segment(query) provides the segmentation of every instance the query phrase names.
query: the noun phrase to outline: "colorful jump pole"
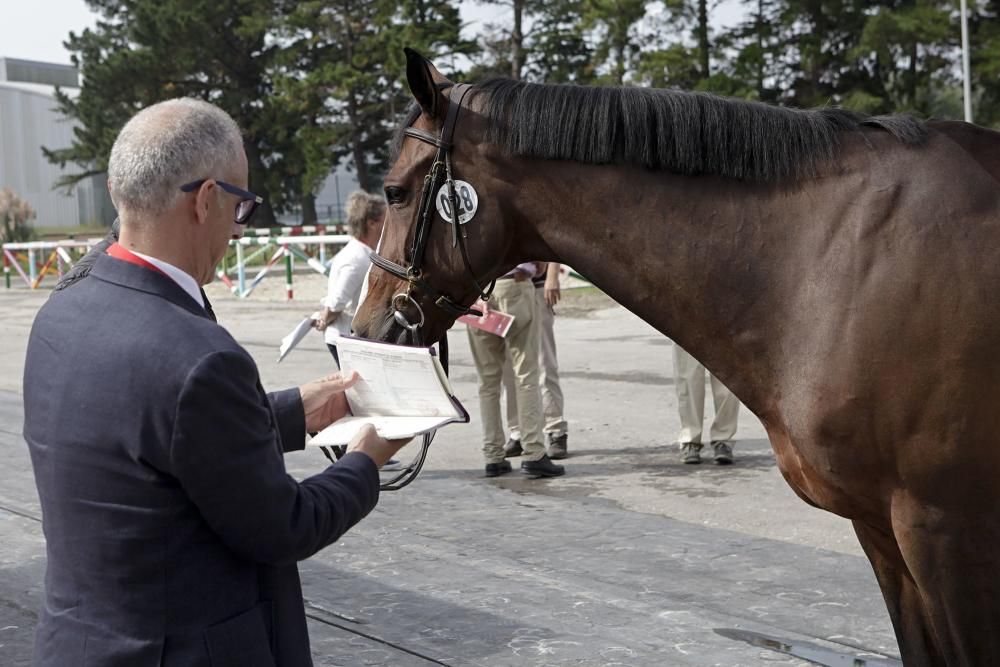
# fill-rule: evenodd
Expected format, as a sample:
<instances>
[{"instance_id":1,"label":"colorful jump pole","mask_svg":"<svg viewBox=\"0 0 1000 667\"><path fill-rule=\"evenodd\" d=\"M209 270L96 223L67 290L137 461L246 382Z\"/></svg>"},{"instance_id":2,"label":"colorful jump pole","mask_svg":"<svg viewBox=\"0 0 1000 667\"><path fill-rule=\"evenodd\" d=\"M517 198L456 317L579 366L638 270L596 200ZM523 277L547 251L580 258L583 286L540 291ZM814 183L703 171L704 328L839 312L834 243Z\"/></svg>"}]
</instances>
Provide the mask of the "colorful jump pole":
<instances>
[{"instance_id":1,"label":"colorful jump pole","mask_svg":"<svg viewBox=\"0 0 1000 667\"><path fill-rule=\"evenodd\" d=\"M236 242L237 268L237 276L238 294L242 297L247 295L245 262L244 261L242 244Z\"/></svg>"},{"instance_id":2,"label":"colorful jump pole","mask_svg":"<svg viewBox=\"0 0 1000 667\"><path fill-rule=\"evenodd\" d=\"M247 291L241 291L240 296L244 298L248 297L256 287L264 278L277 262L284 254L286 250L282 247L278 247L276 252L269 261L267 265L256 275L246 290Z\"/></svg>"},{"instance_id":3,"label":"colorful jump pole","mask_svg":"<svg viewBox=\"0 0 1000 667\"><path fill-rule=\"evenodd\" d=\"M287 299L292 301L293 297L292 275L293 277L293 256L291 252L289 252L289 246L282 246L285 254L286 274L286 285Z\"/></svg>"}]
</instances>

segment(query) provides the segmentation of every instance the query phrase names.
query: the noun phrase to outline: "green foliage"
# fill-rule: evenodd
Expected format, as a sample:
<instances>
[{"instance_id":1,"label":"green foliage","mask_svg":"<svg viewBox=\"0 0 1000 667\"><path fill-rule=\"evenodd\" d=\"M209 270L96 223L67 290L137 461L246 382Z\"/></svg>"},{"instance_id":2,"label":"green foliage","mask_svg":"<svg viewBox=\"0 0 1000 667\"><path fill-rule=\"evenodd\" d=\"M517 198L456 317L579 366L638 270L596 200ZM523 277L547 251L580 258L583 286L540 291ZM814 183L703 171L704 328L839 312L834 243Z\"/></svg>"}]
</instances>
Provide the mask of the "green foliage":
<instances>
[{"instance_id":1,"label":"green foliage","mask_svg":"<svg viewBox=\"0 0 1000 667\"><path fill-rule=\"evenodd\" d=\"M867 56L876 63L873 73L881 83L887 110L928 114L932 111L941 89L951 84L953 78L948 68L950 52L953 48L956 34L950 18L950 3L946 5L928 0L918 0L898 7L880 7L867 17L860 41L851 53L857 56Z\"/></svg>"},{"instance_id":2,"label":"green foliage","mask_svg":"<svg viewBox=\"0 0 1000 667\"><path fill-rule=\"evenodd\" d=\"M434 0L394 2L381 0L314 0L292 3L283 21L282 37L288 42L278 58L279 70L275 78L279 98L300 117L293 140L303 158L303 180L306 191L315 191L334 167L348 156L363 190L375 191L388 165L388 145L399 116L410 101L404 86L405 60L401 49L407 45L429 56L444 57L473 50L474 45L459 38L460 21L456 4Z\"/></svg>"},{"instance_id":3,"label":"green foliage","mask_svg":"<svg viewBox=\"0 0 1000 667\"><path fill-rule=\"evenodd\" d=\"M962 117L956 3L952 0L742 0L746 19L731 28L714 31L710 0L479 0L505 6L504 22L489 25L476 43L461 38L460 0L188 0L86 0L101 17L96 26L66 40L85 81L78 97L58 93L59 108L78 121L71 148L46 152L50 160L79 169L63 185L106 170L111 145L124 122L139 109L166 98L189 95L212 101L228 111L240 124L251 167L251 189L265 196L275 211L301 208L306 221L315 218L314 195L334 167L347 161L365 190L376 191L388 166L390 138L411 99L405 84L404 45L430 56L451 79L475 79L490 75L518 76L535 81L674 87L803 107L834 104L872 114L906 112L939 117ZM1000 0L970 0L972 60L976 121L1000 127ZM273 226L273 210L266 207L254 222ZM462 73L456 63L472 63L471 70Z\"/></svg>"},{"instance_id":4,"label":"green foliage","mask_svg":"<svg viewBox=\"0 0 1000 667\"><path fill-rule=\"evenodd\" d=\"M554 83L574 82L584 84L593 82L595 77L592 47L582 26L585 0L483 0L487 4L508 6L512 15L521 12L521 30L514 25L489 24L478 45L478 53L473 53L475 64L469 74L472 81L495 76L509 76L535 81ZM515 67L514 59L520 57L520 67Z\"/></svg>"},{"instance_id":5,"label":"green foliage","mask_svg":"<svg viewBox=\"0 0 1000 667\"><path fill-rule=\"evenodd\" d=\"M970 2L971 7L975 10L970 22L972 82L979 94L974 105L975 119L978 123L1000 129L1000 0L988 0L977 5Z\"/></svg>"},{"instance_id":6,"label":"green foliage","mask_svg":"<svg viewBox=\"0 0 1000 667\"><path fill-rule=\"evenodd\" d=\"M242 128L251 170L250 187L267 198L267 206L254 218L257 223L273 224L272 206L279 211L288 207L297 174L286 131L287 119L280 105L273 104L272 87L267 73L277 48L267 40L267 27L276 12L276 0L231 0L225 4L210 0L88 0L88 5L101 16L97 26L78 35L71 33L66 44L84 79L79 96L57 95L61 111L80 121L71 148L47 152L49 159L62 165L74 162L82 171L63 182L68 185L86 175L106 171L111 146L121 126L136 111L155 102L183 95L209 100L229 112Z\"/></svg>"},{"instance_id":7,"label":"green foliage","mask_svg":"<svg viewBox=\"0 0 1000 667\"><path fill-rule=\"evenodd\" d=\"M583 0L581 11L581 28L595 32L593 59L597 73L597 83L621 85L626 82L627 75L637 61L640 51L639 37L636 30L636 24L646 16L646 0Z\"/></svg>"}]
</instances>

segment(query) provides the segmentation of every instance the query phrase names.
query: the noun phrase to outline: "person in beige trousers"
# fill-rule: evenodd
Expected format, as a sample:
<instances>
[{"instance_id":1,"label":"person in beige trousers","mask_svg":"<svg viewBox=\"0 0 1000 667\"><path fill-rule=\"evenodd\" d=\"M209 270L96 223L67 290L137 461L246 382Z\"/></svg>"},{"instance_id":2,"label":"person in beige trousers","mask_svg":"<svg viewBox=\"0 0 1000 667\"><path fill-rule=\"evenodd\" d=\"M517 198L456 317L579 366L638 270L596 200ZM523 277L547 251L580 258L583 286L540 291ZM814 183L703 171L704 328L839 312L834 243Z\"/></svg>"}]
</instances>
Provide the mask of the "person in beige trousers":
<instances>
[{"instance_id":1,"label":"person in beige trousers","mask_svg":"<svg viewBox=\"0 0 1000 667\"><path fill-rule=\"evenodd\" d=\"M697 464L701 462L705 395L705 376L707 371L701 363L675 343L673 347L674 372L681 428L678 438L683 464ZM709 433L713 451L715 464L726 465L733 462L732 446L730 441L736 433L740 403L738 398L716 378L709 373L715 408L715 414Z\"/></svg>"},{"instance_id":2,"label":"person in beige trousers","mask_svg":"<svg viewBox=\"0 0 1000 667\"><path fill-rule=\"evenodd\" d=\"M552 462L546 452L542 437L541 397L539 387L538 342L534 288L530 279L536 272L536 263L523 263L499 279L488 303L488 308L512 315L514 319L505 338L471 327L467 328L470 347L479 378L479 393L486 477L494 477L511 472L510 462L505 459L504 443L505 439L501 416L501 389L504 359L509 351L516 383L516 396L522 436L523 456L520 469L528 478L553 477L564 474L564 468Z\"/></svg>"},{"instance_id":3,"label":"person in beige trousers","mask_svg":"<svg viewBox=\"0 0 1000 667\"><path fill-rule=\"evenodd\" d=\"M568 424L564 415L564 400L559 379L557 351L554 332L555 306L561 298L561 290L559 281L560 263L541 263L545 268L543 274L533 278L537 325L539 330L539 359L543 417L543 432L547 442L549 458L562 459L568 456ZM507 457L518 456L522 453L521 438L513 372L509 354L504 365L503 382L506 399L506 409L509 438L504 447Z\"/></svg>"}]
</instances>

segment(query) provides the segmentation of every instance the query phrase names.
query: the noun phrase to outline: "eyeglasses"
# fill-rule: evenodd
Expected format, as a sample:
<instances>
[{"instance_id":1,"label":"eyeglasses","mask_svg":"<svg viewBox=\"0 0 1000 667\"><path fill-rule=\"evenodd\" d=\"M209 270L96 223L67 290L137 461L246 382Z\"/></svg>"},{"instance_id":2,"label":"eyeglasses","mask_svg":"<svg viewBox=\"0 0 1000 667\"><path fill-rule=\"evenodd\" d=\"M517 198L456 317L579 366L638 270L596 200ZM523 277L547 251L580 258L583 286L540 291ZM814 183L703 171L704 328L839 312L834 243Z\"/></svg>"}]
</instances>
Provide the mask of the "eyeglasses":
<instances>
[{"instance_id":1,"label":"eyeglasses","mask_svg":"<svg viewBox=\"0 0 1000 667\"><path fill-rule=\"evenodd\" d=\"M215 183L226 192L242 199L235 206L235 223L245 226L259 205L264 202L264 198L220 180L215 180ZM184 192L193 192L209 179L201 179L182 185L179 189Z\"/></svg>"}]
</instances>

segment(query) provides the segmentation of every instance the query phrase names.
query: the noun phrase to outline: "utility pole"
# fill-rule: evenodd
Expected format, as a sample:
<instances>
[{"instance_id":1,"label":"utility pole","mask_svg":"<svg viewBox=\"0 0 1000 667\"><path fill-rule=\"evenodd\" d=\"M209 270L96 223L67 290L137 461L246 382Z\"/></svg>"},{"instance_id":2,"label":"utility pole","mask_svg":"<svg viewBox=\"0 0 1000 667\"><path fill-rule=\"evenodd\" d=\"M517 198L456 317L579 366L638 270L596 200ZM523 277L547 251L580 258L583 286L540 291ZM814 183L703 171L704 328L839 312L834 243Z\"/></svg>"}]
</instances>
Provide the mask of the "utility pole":
<instances>
[{"instance_id":1,"label":"utility pole","mask_svg":"<svg viewBox=\"0 0 1000 667\"><path fill-rule=\"evenodd\" d=\"M964 105L964 116L966 122L973 122L971 92L971 81L968 24L968 17L967 0L961 0L960 5L960 14L962 49L963 83Z\"/></svg>"}]
</instances>

